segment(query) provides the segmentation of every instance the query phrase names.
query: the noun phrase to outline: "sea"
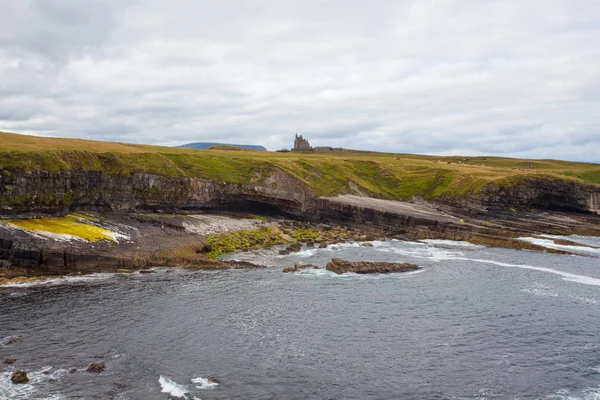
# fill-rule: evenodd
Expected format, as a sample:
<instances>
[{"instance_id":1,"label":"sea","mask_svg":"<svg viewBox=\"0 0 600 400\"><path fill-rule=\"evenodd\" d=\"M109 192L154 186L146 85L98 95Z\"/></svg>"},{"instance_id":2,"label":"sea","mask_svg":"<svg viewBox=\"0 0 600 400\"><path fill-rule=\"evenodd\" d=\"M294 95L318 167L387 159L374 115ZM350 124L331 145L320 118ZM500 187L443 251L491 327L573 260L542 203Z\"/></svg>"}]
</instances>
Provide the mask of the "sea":
<instances>
[{"instance_id":1,"label":"sea","mask_svg":"<svg viewBox=\"0 0 600 400\"><path fill-rule=\"evenodd\" d=\"M393 240L373 243L369 248L354 242L280 256L277 248L232 254L228 257L269 266L261 270L193 271L180 268L157 268L146 274L96 274L58 278L40 283L0 285L0 399L157 399L542 399L585 400L600 399L600 249L573 246L580 256L485 247L462 242L427 240L416 242ZM414 272L379 275L335 274L323 269L308 269L295 273L282 273L282 268L303 262L323 267L333 257L351 260L410 262L422 267ZM9 380L15 369L28 371L30 383L18 385ZM566 237L583 245L600 246L600 238ZM85 371L92 362L103 362L106 368L101 374ZM553 246L552 237L526 240ZM1 363L9 358L18 360L13 364Z\"/></svg>"}]
</instances>

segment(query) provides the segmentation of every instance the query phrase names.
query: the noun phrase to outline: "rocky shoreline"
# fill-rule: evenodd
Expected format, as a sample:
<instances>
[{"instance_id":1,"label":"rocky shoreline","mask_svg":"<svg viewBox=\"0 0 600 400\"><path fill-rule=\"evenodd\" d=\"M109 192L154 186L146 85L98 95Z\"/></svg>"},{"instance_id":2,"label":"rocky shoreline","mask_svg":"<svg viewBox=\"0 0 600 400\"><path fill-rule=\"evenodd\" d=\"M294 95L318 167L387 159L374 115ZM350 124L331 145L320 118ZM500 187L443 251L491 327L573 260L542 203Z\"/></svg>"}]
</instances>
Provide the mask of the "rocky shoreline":
<instances>
[{"instance_id":1,"label":"rocky shoreline","mask_svg":"<svg viewBox=\"0 0 600 400\"><path fill-rule=\"evenodd\" d=\"M274 246L282 246L281 254L289 254L304 248L322 248L332 244L353 241L367 245L374 240L398 239L405 240L442 239L468 242L481 245L570 254L569 246L582 246L566 239L549 238L540 235L574 235L600 236L600 216L594 214L555 211L479 210L459 208L445 204L417 201L408 203L354 196L320 199L319 213L293 217L278 214L268 216L234 211L167 214L163 213L117 212L79 212L56 217L0 219L0 284L27 281L62 275L98 272L132 272L158 266L180 266L197 269L256 268L260 266L218 260L221 254ZM520 238L525 237L551 240L556 246L544 246ZM76 234L87 235L90 230L99 230L100 240L84 239Z\"/></svg>"}]
</instances>

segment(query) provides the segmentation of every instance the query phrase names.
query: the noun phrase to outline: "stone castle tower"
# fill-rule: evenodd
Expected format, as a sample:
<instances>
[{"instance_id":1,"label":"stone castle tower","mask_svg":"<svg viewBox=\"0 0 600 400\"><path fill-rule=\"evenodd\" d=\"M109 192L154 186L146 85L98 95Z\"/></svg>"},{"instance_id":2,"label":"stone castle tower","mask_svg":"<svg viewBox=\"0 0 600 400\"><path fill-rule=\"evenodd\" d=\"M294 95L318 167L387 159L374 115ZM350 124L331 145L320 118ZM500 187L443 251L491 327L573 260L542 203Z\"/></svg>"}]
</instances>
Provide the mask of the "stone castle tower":
<instances>
[{"instance_id":1,"label":"stone castle tower","mask_svg":"<svg viewBox=\"0 0 600 400\"><path fill-rule=\"evenodd\" d=\"M304 139L302 135L298 136L296 133L293 150L308 150L313 149L308 141L309 140Z\"/></svg>"}]
</instances>

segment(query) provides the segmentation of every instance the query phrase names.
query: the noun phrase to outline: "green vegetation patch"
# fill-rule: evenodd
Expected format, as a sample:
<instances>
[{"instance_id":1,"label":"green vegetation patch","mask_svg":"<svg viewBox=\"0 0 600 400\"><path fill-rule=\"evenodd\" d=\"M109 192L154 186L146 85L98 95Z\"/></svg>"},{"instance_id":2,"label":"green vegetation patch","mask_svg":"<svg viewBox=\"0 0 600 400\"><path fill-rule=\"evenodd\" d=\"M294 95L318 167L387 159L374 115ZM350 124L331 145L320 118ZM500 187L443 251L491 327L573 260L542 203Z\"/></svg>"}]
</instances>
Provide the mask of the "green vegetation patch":
<instances>
[{"instance_id":1,"label":"green vegetation patch","mask_svg":"<svg viewBox=\"0 0 600 400\"><path fill-rule=\"evenodd\" d=\"M297 228L291 232L291 237L297 241L312 240L317 240L319 239L321 235L321 231L305 228Z\"/></svg>"},{"instance_id":2,"label":"green vegetation patch","mask_svg":"<svg viewBox=\"0 0 600 400\"><path fill-rule=\"evenodd\" d=\"M95 242L101 240L115 240L111 231L89 223L89 220L82 218L82 214L72 214L65 217L43 218L36 219L16 220L5 221L9 224L34 232L45 232L63 235L69 235L86 240L90 242Z\"/></svg>"},{"instance_id":3,"label":"green vegetation patch","mask_svg":"<svg viewBox=\"0 0 600 400\"><path fill-rule=\"evenodd\" d=\"M282 237L280 232L274 227L270 226L252 230L246 230L216 234L208 237L207 241L213 249L206 254L212 258L216 258L223 254L233 252L244 249L249 249L266 247L275 245L285 243L285 239Z\"/></svg>"},{"instance_id":4,"label":"green vegetation patch","mask_svg":"<svg viewBox=\"0 0 600 400\"><path fill-rule=\"evenodd\" d=\"M568 176L576 177L588 183L600 184L600 170L596 170L598 171L593 171L581 172L577 173L570 171L565 172L563 175Z\"/></svg>"}]
</instances>

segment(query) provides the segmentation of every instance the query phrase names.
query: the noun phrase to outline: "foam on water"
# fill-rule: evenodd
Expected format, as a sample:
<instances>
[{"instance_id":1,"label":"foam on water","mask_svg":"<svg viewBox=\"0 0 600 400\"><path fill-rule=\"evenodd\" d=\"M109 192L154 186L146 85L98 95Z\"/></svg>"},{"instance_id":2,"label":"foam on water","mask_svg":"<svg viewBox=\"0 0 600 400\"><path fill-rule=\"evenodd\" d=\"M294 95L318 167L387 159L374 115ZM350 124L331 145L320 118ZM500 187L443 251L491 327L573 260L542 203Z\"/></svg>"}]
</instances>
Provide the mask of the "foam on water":
<instances>
[{"instance_id":1,"label":"foam on water","mask_svg":"<svg viewBox=\"0 0 600 400\"><path fill-rule=\"evenodd\" d=\"M528 237L524 237L518 239L518 240L527 242L547 248L552 249L569 251L570 252L579 254L600 256L600 249L597 249L585 246L573 246L556 244L552 239L544 239Z\"/></svg>"},{"instance_id":2,"label":"foam on water","mask_svg":"<svg viewBox=\"0 0 600 400\"><path fill-rule=\"evenodd\" d=\"M293 254L295 255L293 256L304 257L309 257L315 255L315 254L317 251L317 249L305 249L307 250L303 250Z\"/></svg>"},{"instance_id":3,"label":"foam on water","mask_svg":"<svg viewBox=\"0 0 600 400\"><path fill-rule=\"evenodd\" d=\"M559 294L551 290L548 287L539 285L534 285L534 287L527 289L525 289L521 290L525 293L533 294L533 295L541 297L559 297Z\"/></svg>"},{"instance_id":4,"label":"foam on water","mask_svg":"<svg viewBox=\"0 0 600 400\"><path fill-rule=\"evenodd\" d=\"M485 246L469 243L470 242L439 239L425 239L420 242L436 246L444 247L469 249L478 249L485 248Z\"/></svg>"},{"instance_id":5,"label":"foam on water","mask_svg":"<svg viewBox=\"0 0 600 400\"><path fill-rule=\"evenodd\" d=\"M70 275L30 282L25 282L7 283L0 286L0 288L5 287L20 288L24 288L36 286L53 285L57 285L102 280L108 279L117 275L116 273L91 273L93 274L81 275Z\"/></svg>"},{"instance_id":6,"label":"foam on water","mask_svg":"<svg viewBox=\"0 0 600 400\"><path fill-rule=\"evenodd\" d=\"M552 394L545 396L544 399L553 400L600 400L600 387L596 388L589 388L577 393L573 393L571 390L565 389L559 390Z\"/></svg>"},{"instance_id":7,"label":"foam on water","mask_svg":"<svg viewBox=\"0 0 600 400\"><path fill-rule=\"evenodd\" d=\"M196 377L198 378L194 378L190 381L195 384L196 384L196 388L201 389L212 389L218 386L219 384L215 382L210 382L208 379L200 377Z\"/></svg>"},{"instance_id":8,"label":"foam on water","mask_svg":"<svg viewBox=\"0 0 600 400\"><path fill-rule=\"evenodd\" d=\"M562 239L589 246L593 246L600 247L600 237L585 236L575 235L568 235L566 236L562 235L558 235L542 234L538 235L546 238L555 239Z\"/></svg>"},{"instance_id":9,"label":"foam on water","mask_svg":"<svg viewBox=\"0 0 600 400\"><path fill-rule=\"evenodd\" d=\"M437 262L449 260L461 260L480 263L489 264L512 268L518 268L548 273L560 276L565 280L582 284L596 286L600 286L600 278L593 277L565 272L547 267L543 267L521 264L512 264L491 260L479 259L464 257L464 253L455 251L450 251L432 246L425 248L415 248L391 247L379 250L382 251L390 251L395 253L416 258L428 259Z\"/></svg>"},{"instance_id":10,"label":"foam on water","mask_svg":"<svg viewBox=\"0 0 600 400\"><path fill-rule=\"evenodd\" d=\"M373 275L350 273L338 274L322 268L318 269L304 269L299 271L294 274L304 276L325 278L340 279L379 279L381 275Z\"/></svg>"},{"instance_id":11,"label":"foam on water","mask_svg":"<svg viewBox=\"0 0 600 400\"><path fill-rule=\"evenodd\" d=\"M512 268L517 268L548 273L560 276L565 280L582 284L596 286L600 286L600 278L597 278L560 271L551 268L520 264L513 264L490 260L476 259L462 257L458 257L454 260L461 260L495 265Z\"/></svg>"},{"instance_id":12,"label":"foam on water","mask_svg":"<svg viewBox=\"0 0 600 400\"><path fill-rule=\"evenodd\" d=\"M161 393L167 393L171 396L186 399L201 400L196 397L189 393L189 392L185 386L178 384L172 380L168 378L161 375L158 381L161 386Z\"/></svg>"},{"instance_id":13,"label":"foam on water","mask_svg":"<svg viewBox=\"0 0 600 400\"><path fill-rule=\"evenodd\" d=\"M454 251L444 248L440 248L433 245L428 245L421 247L416 246L404 247L381 247L376 249L377 251L390 252L400 255L410 257L430 260L435 262L439 262L464 256L464 253L459 251Z\"/></svg>"},{"instance_id":14,"label":"foam on water","mask_svg":"<svg viewBox=\"0 0 600 400\"><path fill-rule=\"evenodd\" d=\"M26 384L12 384L11 379L12 375L16 368L10 371L0 373L0 395L7 396L6 399L17 400L23 400L35 398L38 399L58 399L63 398L59 395L53 394L47 394L41 393L37 395L35 394L40 391L40 386L51 381L56 381L69 372L64 369L59 369L49 374L46 372L52 370L53 366L46 366L37 371L28 372L29 382Z\"/></svg>"}]
</instances>

